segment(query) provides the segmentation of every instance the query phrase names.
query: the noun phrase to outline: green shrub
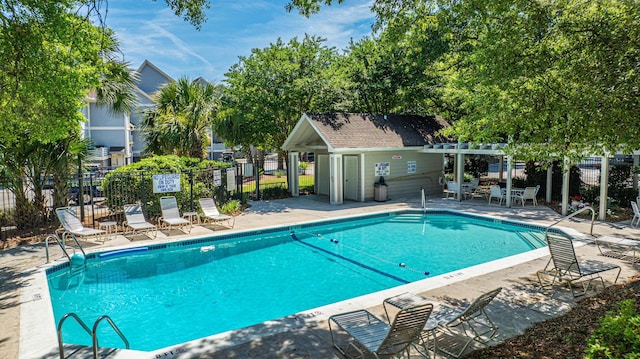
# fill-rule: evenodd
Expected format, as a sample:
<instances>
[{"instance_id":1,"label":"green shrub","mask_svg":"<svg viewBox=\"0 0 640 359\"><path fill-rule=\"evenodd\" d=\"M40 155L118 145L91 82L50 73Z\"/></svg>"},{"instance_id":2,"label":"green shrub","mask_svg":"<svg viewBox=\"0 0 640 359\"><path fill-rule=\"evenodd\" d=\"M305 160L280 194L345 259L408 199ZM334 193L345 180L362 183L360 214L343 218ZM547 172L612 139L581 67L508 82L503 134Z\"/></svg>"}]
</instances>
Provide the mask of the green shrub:
<instances>
[{"instance_id":1,"label":"green shrub","mask_svg":"<svg viewBox=\"0 0 640 359\"><path fill-rule=\"evenodd\" d=\"M274 186L276 187L271 187L265 188L261 190L262 199L264 200L279 199L291 197L289 192L288 189L282 186Z\"/></svg>"},{"instance_id":2,"label":"green shrub","mask_svg":"<svg viewBox=\"0 0 640 359\"><path fill-rule=\"evenodd\" d=\"M237 213L241 211L241 206L240 201L236 200L230 200L222 205L220 208L220 211L225 214L232 214Z\"/></svg>"},{"instance_id":3,"label":"green shrub","mask_svg":"<svg viewBox=\"0 0 640 359\"><path fill-rule=\"evenodd\" d=\"M635 358L640 358L640 317L633 299L629 299L618 303L619 313L610 312L604 317L600 319L601 327L597 329L588 341L588 347L585 352L588 359L610 358L624 358L628 359Z\"/></svg>"},{"instance_id":4,"label":"green shrub","mask_svg":"<svg viewBox=\"0 0 640 359\"><path fill-rule=\"evenodd\" d=\"M188 211L197 206L197 199L201 197L212 197L212 191L209 187L213 180L213 172L209 173L202 169L207 168L212 168L217 165L223 168L230 166L221 162L181 157L170 155L166 156L154 156L113 170L108 173L102 183L102 190L107 199L105 203L113 213L121 211L124 204L135 203L144 200L145 209L148 215L152 218L160 215L159 198L166 195L175 196L181 212ZM168 173L180 173L180 192L166 193L154 193L152 175L157 174L166 174ZM193 190L191 187L190 174L193 174ZM196 203L190 203L192 193ZM224 189L224 185L215 189Z\"/></svg>"}]
</instances>

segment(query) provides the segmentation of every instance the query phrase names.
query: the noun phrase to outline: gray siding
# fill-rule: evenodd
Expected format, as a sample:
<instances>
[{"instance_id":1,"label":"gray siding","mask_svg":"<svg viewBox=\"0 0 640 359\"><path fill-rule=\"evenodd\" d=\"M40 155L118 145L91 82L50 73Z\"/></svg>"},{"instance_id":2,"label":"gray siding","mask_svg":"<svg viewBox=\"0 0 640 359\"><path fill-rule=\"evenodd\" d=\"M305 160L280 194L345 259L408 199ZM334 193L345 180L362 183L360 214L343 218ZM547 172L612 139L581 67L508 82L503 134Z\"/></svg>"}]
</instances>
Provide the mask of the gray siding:
<instances>
[{"instance_id":1,"label":"gray siding","mask_svg":"<svg viewBox=\"0 0 640 359\"><path fill-rule=\"evenodd\" d=\"M140 78L144 80L139 83L138 86L140 89L146 93L151 94L155 93L161 86L168 82L168 79L160 73L156 71L153 67L149 66L145 66L140 73Z\"/></svg>"},{"instance_id":2,"label":"gray siding","mask_svg":"<svg viewBox=\"0 0 640 359\"><path fill-rule=\"evenodd\" d=\"M387 193L389 198L420 198L420 190L424 187L426 195L431 195L442 194L443 189L439 182L439 177L441 176L443 164L443 159L441 154L428 154L420 153L413 151L400 151L369 153L365 153L365 171L364 175L365 183L365 200L373 200L374 196L374 183L378 182L379 177L375 175L375 163L384 162L389 162L390 166L390 174L384 177L388 186ZM416 161L416 174L407 174L408 161ZM400 155L401 159L394 159L393 155Z\"/></svg>"},{"instance_id":3,"label":"gray siding","mask_svg":"<svg viewBox=\"0 0 640 359\"><path fill-rule=\"evenodd\" d=\"M94 103L90 103L90 111L91 119L90 126L93 127L107 127L105 126L114 127L114 126L123 127L124 125L124 114L116 114L111 111L107 105L101 105Z\"/></svg>"}]
</instances>

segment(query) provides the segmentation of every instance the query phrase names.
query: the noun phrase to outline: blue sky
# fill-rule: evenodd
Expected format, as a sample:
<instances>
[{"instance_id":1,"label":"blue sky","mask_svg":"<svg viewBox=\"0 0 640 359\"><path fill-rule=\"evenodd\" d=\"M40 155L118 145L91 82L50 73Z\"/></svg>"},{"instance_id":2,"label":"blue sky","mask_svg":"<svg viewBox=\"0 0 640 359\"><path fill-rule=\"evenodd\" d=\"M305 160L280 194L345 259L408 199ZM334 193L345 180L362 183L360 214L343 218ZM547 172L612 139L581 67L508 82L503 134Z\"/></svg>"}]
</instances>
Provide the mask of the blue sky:
<instances>
[{"instance_id":1,"label":"blue sky","mask_svg":"<svg viewBox=\"0 0 640 359\"><path fill-rule=\"evenodd\" d=\"M280 38L286 43L295 36L301 40L305 33L326 38L326 45L341 50L345 49L351 39L358 40L370 34L375 15L370 11L372 0L351 0L322 9L318 14L306 18L294 12L289 13L284 10L287 0L211 0L211 8L207 12L207 20L200 31L173 14L163 0L109 0L106 24L115 31L120 42L125 61L130 62L132 67L137 68L146 58L176 80L184 75L191 79L201 76L210 81L220 83L228 69L239 60L239 56L249 56L253 48L263 49Z\"/></svg>"}]
</instances>

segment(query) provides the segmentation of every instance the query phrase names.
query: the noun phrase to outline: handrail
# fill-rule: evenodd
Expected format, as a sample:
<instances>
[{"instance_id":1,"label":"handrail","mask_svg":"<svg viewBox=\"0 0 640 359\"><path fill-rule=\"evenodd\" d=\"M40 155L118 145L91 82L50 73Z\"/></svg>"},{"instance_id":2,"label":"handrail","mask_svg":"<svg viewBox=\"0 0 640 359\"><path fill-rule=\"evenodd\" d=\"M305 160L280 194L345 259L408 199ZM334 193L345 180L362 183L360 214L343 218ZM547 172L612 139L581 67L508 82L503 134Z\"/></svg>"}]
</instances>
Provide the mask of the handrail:
<instances>
[{"instance_id":1,"label":"handrail","mask_svg":"<svg viewBox=\"0 0 640 359\"><path fill-rule=\"evenodd\" d=\"M563 221L567 219L569 219L587 210L591 210L592 214L592 216L590 228L590 235L593 235L593 227L595 219L595 212L591 206L586 206L560 219L548 226L545 232L545 238L550 228Z\"/></svg>"},{"instance_id":2,"label":"handrail","mask_svg":"<svg viewBox=\"0 0 640 359\"><path fill-rule=\"evenodd\" d=\"M94 358L98 359L98 349L97 328L99 323L105 318L114 330L120 337L123 341L125 343L126 349L130 348L129 342L123 334L108 315L104 315L99 317L94 324L93 328L92 333L93 348Z\"/></svg>"},{"instance_id":3,"label":"handrail","mask_svg":"<svg viewBox=\"0 0 640 359\"><path fill-rule=\"evenodd\" d=\"M48 234L45 241L46 259L46 263L50 263L49 248L49 241L51 238L55 239L55 240L62 250L65 255L68 259L70 262L71 258L71 257L66 250L66 246L64 243L64 237L65 235L63 233L63 239L61 243L60 239L57 234ZM74 235L71 236L74 240L76 244L84 256L86 257L86 254L84 250Z\"/></svg>"},{"instance_id":4,"label":"handrail","mask_svg":"<svg viewBox=\"0 0 640 359\"><path fill-rule=\"evenodd\" d=\"M91 336L91 331L87 325L75 314L75 313L71 312L64 315L58 323L57 329L57 333L60 359L65 359L64 353L64 349L62 339L62 326L65 320L69 317L74 318L87 333ZM95 355L94 358L98 358Z\"/></svg>"},{"instance_id":5,"label":"handrail","mask_svg":"<svg viewBox=\"0 0 640 359\"><path fill-rule=\"evenodd\" d=\"M60 240L56 234L48 234L45 241L46 257L46 263L50 263L49 250L49 241L51 238L55 239L58 244L61 248L66 257L70 260L70 257L65 248L60 241Z\"/></svg>"}]
</instances>

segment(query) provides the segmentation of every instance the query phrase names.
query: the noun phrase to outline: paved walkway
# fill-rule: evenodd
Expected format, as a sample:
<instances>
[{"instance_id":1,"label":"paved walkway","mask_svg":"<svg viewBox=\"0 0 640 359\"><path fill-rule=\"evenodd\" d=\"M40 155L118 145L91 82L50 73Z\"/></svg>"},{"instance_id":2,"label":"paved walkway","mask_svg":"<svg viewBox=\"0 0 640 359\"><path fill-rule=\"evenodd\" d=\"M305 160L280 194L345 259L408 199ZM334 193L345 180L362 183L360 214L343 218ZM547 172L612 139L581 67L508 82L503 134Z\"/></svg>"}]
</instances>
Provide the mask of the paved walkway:
<instances>
[{"instance_id":1,"label":"paved walkway","mask_svg":"<svg viewBox=\"0 0 640 359\"><path fill-rule=\"evenodd\" d=\"M469 303L480 294L500 286L505 289L487 309L500 327L496 342L518 334L533 323L562 314L569 310L574 300L568 291L541 292L536 284L535 272L543 268L549 258L541 251L535 258L502 263L497 271L486 267L460 271L409 287L410 291L454 305ZM397 292L392 290L346 302L258 326L226 336L207 338L187 346L177 346L164 352L144 353L108 352L112 358L306 358L337 358L336 351L332 348L326 319L329 315L353 309L367 308L383 318L382 299ZM12 249L0 252L0 332L0 358L57 357L56 347L43 355L28 351L39 335L20 327L20 309L25 309L33 299L24 295L31 285L29 281L32 275L45 261L44 245L40 244ZM300 223L344 216L407 208L416 208L420 206L419 200L358 203L354 202L332 207L324 197L306 196L283 200L256 202L236 220L235 228L226 232ZM532 221L545 225L552 223L561 217L545 206L507 208L487 205L485 201L473 200L460 202L438 199L428 199L428 208L447 208L510 219ZM640 240L640 231L623 224L595 223L593 235L623 236ZM598 252L594 244L585 244L576 249L579 256L604 260L620 264L623 268L620 281L638 274L638 268L624 262L597 256ZM132 239L119 235L106 243L92 243L86 251L102 250L106 247L131 246ZM562 222L560 226L583 233L589 233L590 222L569 220ZM175 232L169 236L160 232L154 243L186 237ZM195 226L191 236L211 233L211 227ZM62 254L59 248L51 248L51 258L60 258ZM137 245L149 242L142 236L137 236L132 240ZM74 357L86 357L87 352L79 352ZM20 339L20 331L29 333Z\"/></svg>"}]
</instances>

